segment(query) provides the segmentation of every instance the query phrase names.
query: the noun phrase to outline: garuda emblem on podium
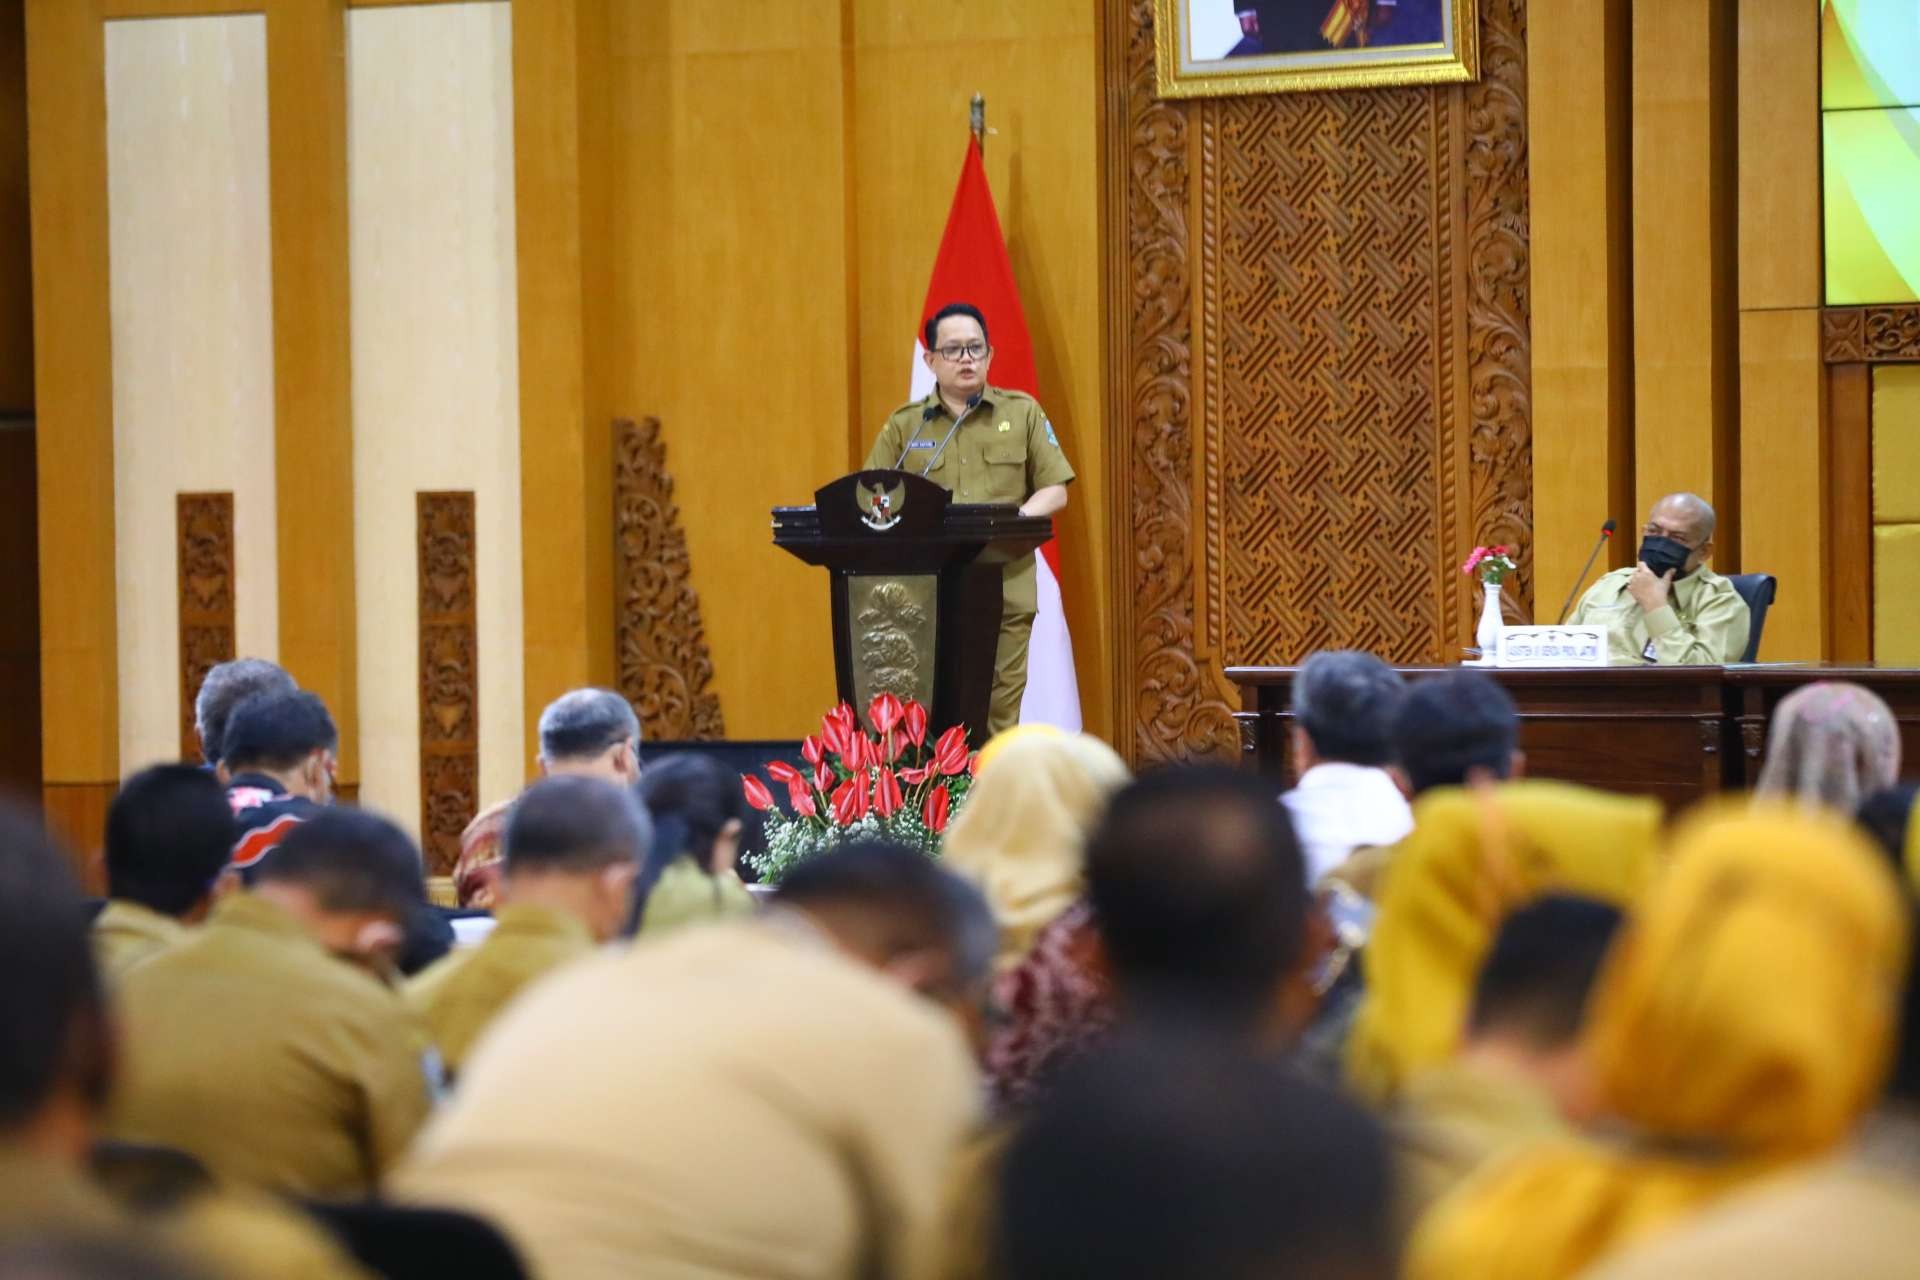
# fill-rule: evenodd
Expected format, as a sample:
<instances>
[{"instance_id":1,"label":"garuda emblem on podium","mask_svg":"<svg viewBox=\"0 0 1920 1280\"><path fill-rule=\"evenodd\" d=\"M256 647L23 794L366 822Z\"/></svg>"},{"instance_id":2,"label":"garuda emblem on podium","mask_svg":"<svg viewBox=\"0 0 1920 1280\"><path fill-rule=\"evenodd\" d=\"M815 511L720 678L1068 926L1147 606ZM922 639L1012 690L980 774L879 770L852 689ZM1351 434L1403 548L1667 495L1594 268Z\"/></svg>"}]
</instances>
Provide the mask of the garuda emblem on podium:
<instances>
[{"instance_id":1,"label":"garuda emblem on podium","mask_svg":"<svg viewBox=\"0 0 1920 1280\"><path fill-rule=\"evenodd\" d=\"M890 490L878 482L869 487L863 483L856 484L856 500L862 513L862 522L871 529L882 532L889 530L900 522L906 487L903 481Z\"/></svg>"}]
</instances>

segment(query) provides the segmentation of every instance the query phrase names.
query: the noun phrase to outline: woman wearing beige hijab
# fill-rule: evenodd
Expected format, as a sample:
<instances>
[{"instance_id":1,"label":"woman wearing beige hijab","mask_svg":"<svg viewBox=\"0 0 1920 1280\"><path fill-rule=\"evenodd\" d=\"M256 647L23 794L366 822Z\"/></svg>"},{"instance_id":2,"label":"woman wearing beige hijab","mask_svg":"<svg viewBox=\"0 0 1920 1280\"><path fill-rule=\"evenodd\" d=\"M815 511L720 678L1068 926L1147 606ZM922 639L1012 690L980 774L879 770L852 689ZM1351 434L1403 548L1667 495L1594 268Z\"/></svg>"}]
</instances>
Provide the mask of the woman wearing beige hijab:
<instances>
[{"instance_id":1,"label":"woman wearing beige hijab","mask_svg":"<svg viewBox=\"0 0 1920 1280\"><path fill-rule=\"evenodd\" d=\"M1901 760L1900 730L1888 706L1874 692L1847 682L1821 681L1803 687L1781 701L1769 727L1766 759L1755 790L1758 794L1779 796L1851 817L1865 798L1892 785L1898 778Z\"/></svg>"},{"instance_id":2,"label":"woman wearing beige hijab","mask_svg":"<svg viewBox=\"0 0 1920 1280\"><path fill-rule=\"evenodd\" d=\"M1082 842L1109 798L1130 776L1124 763L1109 746L1087 735L1024 728L1008 731L985 747L963 810L946 835L941 856L945 865L979 885L992 907L1001 937L995 971L1003 971L1023 959L1039 932L1081 897L1084 887Z\"/></svg>"}]
</instances>

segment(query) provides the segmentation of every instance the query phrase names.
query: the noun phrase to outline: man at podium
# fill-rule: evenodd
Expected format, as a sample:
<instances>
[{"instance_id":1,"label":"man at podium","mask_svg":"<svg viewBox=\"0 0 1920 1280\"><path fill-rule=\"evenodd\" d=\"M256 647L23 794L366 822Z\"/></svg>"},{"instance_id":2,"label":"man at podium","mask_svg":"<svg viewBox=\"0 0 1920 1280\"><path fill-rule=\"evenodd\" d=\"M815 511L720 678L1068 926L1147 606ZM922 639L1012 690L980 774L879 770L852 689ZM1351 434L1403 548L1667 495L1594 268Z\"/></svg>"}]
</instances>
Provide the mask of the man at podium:
<instances>
[{"instance_id":1,"label":"man at podium","mask_svg":"<svg viewBox=\"0 0 1920 1280\"><path fill-rule=\"evenodd\" d=\"M1052 516L1067 505L1067 486L1075 476L1044 413L1032 396L991 386L986 379L993 355L984 314L970 303L952 303L938 310L924 328L925 358L936 379L936 389L922 400L907 403L890 415L864 465L866 470L905 469L943 486L961 503L1019 505L1022 516ZM1028 641L1037 607L1035 558L1029 554L1005 565L1002 622L996 650L995 675L987 732L989 736L1017 724L1027 676Z\"/></svg>"},{"instance_id":2,"label":"man at podium","mask_svg":"<svg viewBox=\"0 0 1920 1280\"><path fill-rule=\"evenodd\" d=\"M1617 664L1722 665L1739 661L1745 651L1751 623L1749 609L1730 581L1704 567L1712 552L1716 517L1712 507L1695 494L1675 493L1656 502L1643 529L1637 566L1606 573L1584 596L1570 621L1574 625L1603 626L1608 632L1610 662Z\"/></svg>"}]
</instances>

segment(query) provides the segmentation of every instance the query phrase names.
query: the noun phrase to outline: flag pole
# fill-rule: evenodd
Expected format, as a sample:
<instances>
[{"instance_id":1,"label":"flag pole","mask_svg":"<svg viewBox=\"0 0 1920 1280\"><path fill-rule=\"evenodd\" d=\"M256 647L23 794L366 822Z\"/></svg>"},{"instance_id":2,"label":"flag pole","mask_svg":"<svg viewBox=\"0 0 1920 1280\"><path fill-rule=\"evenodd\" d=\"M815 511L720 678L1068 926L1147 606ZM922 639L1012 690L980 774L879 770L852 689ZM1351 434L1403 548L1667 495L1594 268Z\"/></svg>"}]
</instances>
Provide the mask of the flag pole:
<instances>
[{"instance_id":1,"label":"flag pole","mask_svg":"<svg viewBox=\"0 0 1920 1280\"><path fill-rule=\"evenodd\" d=\"M987 131L985 120L985 100L983 94L976 92L971 99L970 110L970 128L983 153Z\"/></svg>"}]
</instances>

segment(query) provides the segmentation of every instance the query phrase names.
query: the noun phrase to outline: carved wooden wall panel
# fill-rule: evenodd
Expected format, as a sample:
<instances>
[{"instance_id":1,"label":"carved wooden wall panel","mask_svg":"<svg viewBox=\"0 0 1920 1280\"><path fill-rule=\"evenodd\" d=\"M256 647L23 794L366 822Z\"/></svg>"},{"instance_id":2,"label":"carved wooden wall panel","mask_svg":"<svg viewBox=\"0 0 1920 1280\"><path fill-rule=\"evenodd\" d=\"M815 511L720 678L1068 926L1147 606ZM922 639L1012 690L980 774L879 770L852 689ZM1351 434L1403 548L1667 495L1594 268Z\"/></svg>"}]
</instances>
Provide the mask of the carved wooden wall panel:
<instances>
[{"instance_id":1,"label":"carved wooden wall panel","mask_svg":"<svg viewBox=\"0 0 1920 1280\"><path fill-rule=\"evenodd\" d=\"M236 657L233 494L229 492L178 493L176 503L181 760L198 761L201 753L195 728L194 703L208 669Z\"/></svg>"},{"instance_id":2,"label":"carved wooden wall panel","mask_svg":"<svg viewBox=\"0 0 1920 1280\"><path fill-rule=\"evenodd\" d=\"M476 617L476 546L474 493L466 491L417 493L418 624L419 636L419 717L422 848L428 875L449 875L457 859L460 834L478 811L478 647Z\"/></svg>"},{"instance_id":3,"label":"carved wooden wall panel","mask_svg":"<svg viewBox=\"0 0 1920 1280\"><path fill-rule=\"evenodd\" d=\"M1126 255L1108 274L1113 406L1110 443L1132 527L1115 536L1118 665L1136 759L1229 754L1239 745L1230 720L1235 695L1219 674L1225 664L1293 662L1322 647L1358 647L1398 662L1455 658L1472 631L1472 594L1455 567L1476 540L1517 545L1522 568L1507 597L1523 612L1531 603L1531 488L1524 0L1483 2L1484 81L1472 86L1246 97L1173 104L1153 97L1152 0L1109 0L1105 67L1110 93L1106 216Z\"/></svg>"},{"instance_id":4,"label":"carved wooden wall panel","mask_svg":"<svg viewBox=\"0 0 1920 1280\"><path fill-rule=\"evenodd\" d=\"M1920 362L1920 305L1904 304L1880 306L1825 308L1821 317L1824 359L1826 363Z\"/></svg>"},{"instance_id":5,"label":"carved wooden wall panel","mask_svg":"<svg viewBox=\"0 0 1920 1280\"><path fill-rule=\"evenodd\" d=\"M618 688L636 708L646 738L654 740L720 739L726 735L719 698L709 689L714 675L697 595L691 584L688 548L677 510L659 420L650 417L639 423L622 419L614 423L616 575L616 656Z\"/></svg>"}]
</instances>

